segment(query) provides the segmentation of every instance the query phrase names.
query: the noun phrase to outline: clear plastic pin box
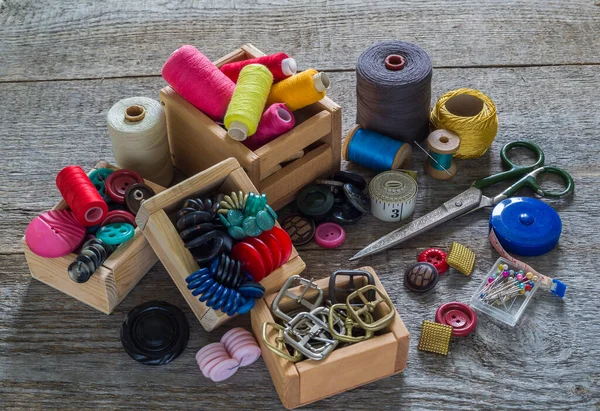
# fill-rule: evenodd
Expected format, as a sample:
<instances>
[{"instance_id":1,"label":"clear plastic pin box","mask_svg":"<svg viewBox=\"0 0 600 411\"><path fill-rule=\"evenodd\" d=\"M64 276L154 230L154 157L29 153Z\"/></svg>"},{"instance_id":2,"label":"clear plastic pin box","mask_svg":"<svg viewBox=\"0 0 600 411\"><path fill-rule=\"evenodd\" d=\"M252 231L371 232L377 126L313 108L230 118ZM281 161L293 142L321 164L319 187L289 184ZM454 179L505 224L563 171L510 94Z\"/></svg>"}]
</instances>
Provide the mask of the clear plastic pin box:
<instances>
[{"instance_id":1,"label":"clear plastic pin box","mask_svg":"<svg viewBox=\"0 0 600 411\"><path fill-rule=\"evenodd\" d=\"M489 278L494 278L494 275L498 273L498 267L505 264L508 266L508 270L519 271L511 262L503 258L499 258L490 270L476 291L472 296L469 303L471 307L511 326L515 326L519 320L540 285L535 276L532 280L534 284L529 291L524 290L522 294L510 286L507 281L498 281L493 289L485 288L489 283ZM512 287L517 287L513 283ZM498 287L506 287L503 289ZM513 295L510 293L517 293Z\"/></svg>"}]
</instances>

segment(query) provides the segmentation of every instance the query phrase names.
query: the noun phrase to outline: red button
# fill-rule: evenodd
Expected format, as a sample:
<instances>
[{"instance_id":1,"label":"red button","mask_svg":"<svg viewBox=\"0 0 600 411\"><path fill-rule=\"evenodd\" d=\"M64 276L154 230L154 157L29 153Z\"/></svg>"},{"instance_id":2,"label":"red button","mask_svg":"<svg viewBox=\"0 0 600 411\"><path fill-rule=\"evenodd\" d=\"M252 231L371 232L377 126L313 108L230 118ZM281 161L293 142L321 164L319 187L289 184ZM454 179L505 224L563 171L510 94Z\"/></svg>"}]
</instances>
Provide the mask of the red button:
<instances>
[{"instance_id":1,"label":"red button","mask_svg":"<svg viewBox=\"0 0 600 411\"><path fill-rule=\"evenodd\" d=\"M468 336L475 329L477 321L476 315L472 308L465 304L458 302L451 302L441 305L436 312L436 322L443 324L453 326L453 336Z\"/></svg>"},{"instance_id":2,"label":"red button","mask_svg":"<svg viewBox=\"0 0 600 411\"><path fill-rule=\"evenodd\" d=\"M257 249L261 256L264 267L266 272L265 276L267 276L274 270L275 262L271 253L268 246L264 242L257 238L245 238L244 242L248 243Z\"/></svg>"},{"instance_id":3,"label":"red button","mask_svg":"<svg viewBox=\"0 0 600 411\"><path fill-rule=\"evenodd\" d=\"M258 238L266 244L270 251L273 258L274 265L274 269L278 268L282 263L282 258L281 249L279 243L274 235L267 232L263 232Z\"/></svg>"},{"instance_id":4,"label":"red button","mask_svg":"<svg viewBox=\"0 0 600 411\"><path fill-rule=\"evenodd\" d=\"M134 216L130 212L123 210L114 210L107 213L105 218L102 221L100 225L102 227L108 224L117 223L125 223L133 225L134 228L137 227Z\"/></svg>"},{"instance_id":5,"label":"red button","mask_svg":"<svg viewBox=\"0 0 600 411\"><path fill-rule=\"evenodd\" d=\"M242 266L242 270L250 274L256 282L260 282L267 274L261 255L257 249L248 243L241 242L232 247L231 257L234 259L239 260Z\"/></svg>"},{"instance_id":6,"label":"red button","mask_svg":"<svg viewBox=\"0 0 600 411\"><path fill-rule=\"evenodd\" d=\"M111 200L122 205L125 201L125 195L128 188L132 185L137 183L142 185L144 182L143 178L137 173L131 170L121 169L110 174L107 179L105 185L105 189Z\"/></svg>"},{"instance_id":7,"label":"red button","mask_svg":"<svg viewBox=\"0 0 600 411\"><path fill-rule=\"evenodd\" d=\"M320 246L324 248L336 248L340 246L344 243L346 235L344 229L337 224L333 223L323 223L317 227L314 238L316 243Z\"/></svg>"},{"instance_id":8,"label":"red button","mask_svg":"<svg viewBox=\"0 0 600 411\"><path fill-rule=\"evenodd\" d=\"M447 255L443 250L435 248L431 248L422 252L418 257L418 262L427 262L435 266L438 271L440 275L444 273L449 269L449 265L446 261Z\"/></svg>"},{"instance_id":9,"label":"red button","mask_svg":"<svg viewBox=\"0 0 600 411\"><path fill-rule=\"evenodd\" d=\"M265 232L274 235L278 242L281 248L281 265L287 262L292 252L292 242L290 238L286 231L281 228L275 225L271 230Z\"/></svg>"}]
</instances>

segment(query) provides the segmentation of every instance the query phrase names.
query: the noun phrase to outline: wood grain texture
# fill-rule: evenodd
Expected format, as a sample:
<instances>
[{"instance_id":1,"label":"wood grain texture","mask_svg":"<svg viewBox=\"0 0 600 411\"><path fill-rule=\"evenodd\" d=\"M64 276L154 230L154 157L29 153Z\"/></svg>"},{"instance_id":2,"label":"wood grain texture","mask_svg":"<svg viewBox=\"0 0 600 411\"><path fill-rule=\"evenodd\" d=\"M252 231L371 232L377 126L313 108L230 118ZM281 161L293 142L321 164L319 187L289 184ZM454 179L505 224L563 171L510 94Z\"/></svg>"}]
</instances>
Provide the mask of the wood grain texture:
<instances>
[{"instance_id":1,"label":"wood grain texture","mask_svg":"<svg viewBox=\"0 0 600 411\"><path fill-rule=\"evenodd\" d=\"M122 98L138 95L158 98L158 90L165 85L158 73L168 54L181 44L194 43L214 59L249 41L267 53L284 49L299 59L300 67L334 70L328 95L344 108L343 132L354 124L355 100L354 62L364 47L381 38L399 38L417 42L429 52L434 63L433 97L458 87L476 87L492 97L498 108L500 130L489 154L477 160L457 161L458 175L450 182L435 181L420 174L416 218L465 189L477 178L499 170L500 145L520 137L534 140L546 150L547 163L565 168L576 178L576 193L572 198L553 203L564 223L560 245L546 256L526 259L535 269L568 283L567 298L561 302L551 295L537 295L518 326L512 329L481 315L474 335L453 339L448 358L416 350L422 320L432 319L438 306L447 301L467 301L497 256L486 239L488 210L454 221L398 247L354 264L347 261L358 249L396 227L368 217L358 225L347 228L347 243L334 252L309 244L298 249L307 266L302 276L324 278L337 269L373 265L412 336L407 367L403 373L305 407L313 410L416 409L600 409L598 285L595 276L600 243L597 231L600 215L597 198L599 171L598 129L600 8L595 0L467 1L382 1L366 6L361 0L298 2L282 0L170 2L73 2L0 0L0 100L6 103L0 111L0 232L0 407L8 409L76 409L98 407L113 409L282 409L263 361L242 369L231 379L217 385L203 378L194 360L195 352L205 344L218 341L225 330L239 325L249 329L249 317L238 317L215 333L205 333L162 265L157 263L109 317L31 278L19 243L29 221L41 211L52 207L60 197L53 180L61 167L73 163L89 169L100 159L113 160L105 117L109 107ZM167 366L154 368L135 363L121 348L118 329L128 310L153 298L168 301L183 310L191 326L190 342L181 357ZM409 292L402 286L402 273L426 246L447 247L453 240L468 244L477 254L476 270L470 279L455 273L443 277L432 292L421 295ZM415 151L415 168L421 170L424 155ZM372 176L368 171L350 164L350 168Z\"/></svg>"},{"instance_id":2,"label":"wood grain texture","mask_svg":"<svg viewBox=\"0 0 600 411\"><path fill-rule=\"evenodd\" d=\"M429 52L436 67L600 63L598 36L600 29L599 8L594 0L514 0L498 1L438 0L376 1L366 6L362 0L297 2L290 0L214 0L171 2L125 2L114 0L100 2L5 0L0 5L0 54L3 58L0 74L0 81L114 77L158 75L168 55L183 43L196 44L209 58L214 59L249 41L266 53L284 50L297 58L301 68L334 69L352 69L360 51L377 40L396 38L416 42Z\"/></svg>"}]
</instances>

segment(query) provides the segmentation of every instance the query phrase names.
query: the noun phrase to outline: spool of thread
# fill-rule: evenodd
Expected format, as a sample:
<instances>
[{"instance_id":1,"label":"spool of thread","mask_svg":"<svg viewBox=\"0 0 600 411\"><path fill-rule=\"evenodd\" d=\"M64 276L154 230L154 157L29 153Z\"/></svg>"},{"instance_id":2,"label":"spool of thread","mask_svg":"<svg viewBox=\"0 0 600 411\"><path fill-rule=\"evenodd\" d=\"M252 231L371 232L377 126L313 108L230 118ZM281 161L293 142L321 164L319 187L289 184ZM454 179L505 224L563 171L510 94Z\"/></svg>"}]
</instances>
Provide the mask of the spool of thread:
<instances>
[{"instance_id":1,"label":"spool of thread","mask_svg":"<svg viewBox=\"0 0 600 411\"><path fill-rule=\"evenodd\" d=\"M425 170L428 175L435 179L442 180L447 180L451 178L456 174L457 168L453 158L454 153L456 153L460 145L460 139L456 134L447 130L442 129L431 132L426 141L429 148L429 154L434 160L427 158L425 165Z\"/></svg>"},{"instance_id":2,"label":"spool of thread","mask_svg":"<svg viewBox=\"0 0 600 411\"><path fill-rule=\"evenodd\" d=\"M250 149L254 151L276 138L287 132L293 128L295 124L295 118L292 112L282 103L276 103L272 105L263 113L255 134L243 141L243 144Z\"/></svg>"},{"instance_id":3,"label":"spool of thread","mask_svg":"<svg viewBox=\"0 0 600 411\"><path fill-rule=\"evenodd\" d=\"M165 187L169 185L173 178L174 173L168 141L165 116L164 112L159 102L145 97L131 97L117 102L109 111L107 115L107 124L117 165L121 168L133 170L146 179Z\"/></svg>"},{"instance_id":4,"label":"spool of thread","mask_svg":"<svg viewBox=\"0 0 600 411\"><path fill-rule=\"evenodd\" d=\"M234 82L238 81L239 74L244 67L250 64L261 64L268 68L271 73L272 73L274 82L277 82L293 75L297 73L297 65L295 60L284 53L280 52L271 55L225 64L220 67L220 70L229 78Z\"/></svg>"},{"instance_id":5,"label":"spool of thread","mask_svg":"<svg viewBox=\"0 0 600 411\"><path fill-rule=\"evenodd\" d=\"M325 97L326 91L330 86L330 81L327 74L311 68L295 75L287 78L273 85L270 92L267 102L268 106L275 103L284 103L291 111L295 111L311 104L315 103Z\"/></svg>"},{"instance_id":6,"label":"spool of thread","mask_svg":"<svg viewBox=\"0 0 600 411\"><path fill-rule=\"evenodd\" d=\"M79 223L84 226L93 226L99 224L104 218L108 211L108 207L91 181L81 167L77 166L67 166L60 171L56 178L56 185Z\"/></svg>"},{"instance_id":7,"label":"spool of thread","mask_svg":"<svg viewBox=\"0 0 600 411\"><path fill-rule=\"evenodd\" d=\"M198 50L190 45L185 45L174 51L163 67L162 75L169 85L185 99L201 111L216 121L221 121L225 114L236 85L224 74L205 56Z\"/></svg>"},{"instance_id":8,"label":"spool of thread","mask_svg":"<svg viewBox=\"0 0 600 411\"><path fill-rule=\"evenodd\" d=\"M382 171L401 168L411 161L412 155L412 149L410 145L375 132L363 128L359 125L355 125L348 133L344 142L342 153L345 160L350 161L375 171Z\"/></svg>"},{"instance_id":9,"label":"spool of thread","mask_svg":"<svg viewBox=\"0 0 600 411\"><path fill-rule=\"evenodd\" d=\"M457 134L460 139L460 146L454 157L463 159L467 159L480 157L488 150L496 136L498 126L498 122L495 105L490 98L478 90L462 88L447 93L440 97L431 113L431 124L434 129L444 129L452 131Z\"/></svg>"},{"instance_id":10,"label":"spool of thread","mask_svg":"<svg viewBox=\"0 0 600 411\"><path fill-rule=\"evenodd\" d=\"M426 52L418 46L407 42L390 40L375 44L368 48L359 56L356 67L357 87L357 123L365 128L407 143L424 140L429 132L429 119L431 91L432 63Z\"/></svg>"},{"instance_id":11,"label":"spool of thread","mask_svg":"<svg viewBox=\"0 0 600 411\"><path fill-rule=\"evenodd\" d=\"M248 136L252 136L256 131L263 112L268 95L273 81L273 77L271 73L265 66L258 64L252 64L244 67L241 72L232 98L225 116L224 123L230 137L238 141L244 141Z\"/></svg>"},{"instance_id":12,"label":"spool of thread","mask_svg":"<svg viewBox=\"0 0 600 411\"><path fill-rule=\"evenodd\" d=\"M376 175L371 181L369 185L369 192L371 200L371 213L380 220L387 222L397 222L406 218L413 214L416 202L416 196L418 188L416 181L406 173L396 170L390 170Z\"/></svg>"}]
</instances>

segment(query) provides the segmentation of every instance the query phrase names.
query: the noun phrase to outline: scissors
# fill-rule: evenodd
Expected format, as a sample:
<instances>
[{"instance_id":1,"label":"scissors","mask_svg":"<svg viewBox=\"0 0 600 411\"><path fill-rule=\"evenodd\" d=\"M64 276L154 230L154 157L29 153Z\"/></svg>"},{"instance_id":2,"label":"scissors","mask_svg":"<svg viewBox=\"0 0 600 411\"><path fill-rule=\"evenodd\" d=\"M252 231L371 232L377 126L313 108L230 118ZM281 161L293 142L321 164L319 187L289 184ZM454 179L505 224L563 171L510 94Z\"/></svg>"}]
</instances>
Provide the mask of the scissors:
<instances>
[{"instance_id":1,"label":"scissors","mask_svg":"<svg viewBox=\"0 0 600 411\"><path fill-rule=\"evenodd\" d=\"M485 207L493 206L505 199L514 195L523 187L529 187L539 196L543 198L559 199L571 194L574 190L574 182L571 176L565 171L556 167L544 166L545 156L541 148L535 143L528 141L515 141L508 143L502 147L500 155L503 164L508 170L475 181L470 188L429 213L380 238L357 253L349 260L354 260L383 251L418 235L445 222ZM537 177L545 173L556 174L565 182L566 188L562 191L549 191L543 190L537 181ZM537 157L534 164L525 166L513 163L508 156L509 151L515 148L524 148L533 153ZM505 180L520 178L520 179L496 196L491 198L483 195L482 189Z\"/></svg>"}]
</instances>

